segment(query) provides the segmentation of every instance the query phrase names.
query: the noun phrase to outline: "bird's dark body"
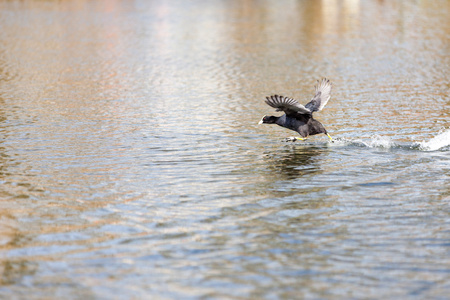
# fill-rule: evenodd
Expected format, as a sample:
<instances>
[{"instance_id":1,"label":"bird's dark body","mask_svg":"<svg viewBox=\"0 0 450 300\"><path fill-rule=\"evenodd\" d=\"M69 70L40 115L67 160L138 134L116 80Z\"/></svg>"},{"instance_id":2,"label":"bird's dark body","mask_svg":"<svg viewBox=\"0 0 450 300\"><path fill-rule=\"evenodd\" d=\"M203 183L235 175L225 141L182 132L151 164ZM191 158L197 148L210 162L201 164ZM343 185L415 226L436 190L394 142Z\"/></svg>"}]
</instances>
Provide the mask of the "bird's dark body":
<instances>
[{"instance_id":1,"label":"bird's dark body","mask_svg":"<svg viewBox=\"0 0 450 300\"><path fill-rule=\"evenodd\" d=\"M320 122L316 120L310 115L299 114L294 117L286 115L277 118L275 122L278 126L284 127L297 132L304 138L308 137L309 135L313 135L321 133L328 134L324 127Z\"/></svg>"}]
</instances>

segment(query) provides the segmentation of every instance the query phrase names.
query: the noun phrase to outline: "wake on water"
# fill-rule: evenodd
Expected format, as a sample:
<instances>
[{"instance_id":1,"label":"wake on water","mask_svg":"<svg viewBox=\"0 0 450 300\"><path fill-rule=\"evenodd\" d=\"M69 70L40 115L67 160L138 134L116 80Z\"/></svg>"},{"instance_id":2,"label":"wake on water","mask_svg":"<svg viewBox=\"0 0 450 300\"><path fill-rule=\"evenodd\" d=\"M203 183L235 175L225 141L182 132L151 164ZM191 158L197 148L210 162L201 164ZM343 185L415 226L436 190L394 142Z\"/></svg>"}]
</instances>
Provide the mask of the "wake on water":
<instances>
[{"instance_id":1,"label":"wake on water","mask_svg":"<svg viewBox=\"0 0 450 300\"><path fill-rule=\"evenodd\" d=\"M419 144L419 149L426 151L434 151L446 148L450 148L449 146L450 144L450 129L447 129L428 141L429 142L423 141L417 144Z\"/></svg>"},{"instance_id":2,"label":"wake on water","mask_svg":"<svg viewBox=\"0 0 450 300\"><path fill-rule=\"evenodd\" d=\"M333 140L333 144L338 145L349 145L362 147L377 148L382 148L386 149L395 148L412 149L424 151L450 150L450 129L448 129L439 133L439 134L428 141L417 142L407 143L399 143L394 141L389 137L377 135L372 136L369 141L357 140L351 140L343 138L337 138Z\"/></svg>"}]
</instances>

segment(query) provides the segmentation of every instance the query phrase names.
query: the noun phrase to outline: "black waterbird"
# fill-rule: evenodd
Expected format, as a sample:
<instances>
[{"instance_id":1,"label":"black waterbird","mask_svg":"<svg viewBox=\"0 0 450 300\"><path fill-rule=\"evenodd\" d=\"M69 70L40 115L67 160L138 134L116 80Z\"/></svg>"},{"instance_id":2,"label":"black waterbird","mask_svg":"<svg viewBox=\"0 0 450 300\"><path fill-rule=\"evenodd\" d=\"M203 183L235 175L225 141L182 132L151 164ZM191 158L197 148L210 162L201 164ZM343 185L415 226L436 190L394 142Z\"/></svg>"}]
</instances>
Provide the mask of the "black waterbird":
<instances>
[{"instance_id":1,"label":"black waterbird","mask_svg":"<svg viewBox=\"0 0 450 300\"><path fill-rule=\"evenodd\" d=\"M316 111L321 111L327 103L330 97L332 86L331 82L325 78L315 86L315 96L304 106L296 101L295 99L277 95L266 97L266 103L278 111L283 111L286 113L280 117L272 116L264 116L259 123L275 124L297 132L302 136L302 138L296 137L287 138L287 140L293 141L306 139L309 135L313 135L323 133L327 135L332 140L327 131L321 123L313 118L312 114Z\"/></svg>"}]
</instances>

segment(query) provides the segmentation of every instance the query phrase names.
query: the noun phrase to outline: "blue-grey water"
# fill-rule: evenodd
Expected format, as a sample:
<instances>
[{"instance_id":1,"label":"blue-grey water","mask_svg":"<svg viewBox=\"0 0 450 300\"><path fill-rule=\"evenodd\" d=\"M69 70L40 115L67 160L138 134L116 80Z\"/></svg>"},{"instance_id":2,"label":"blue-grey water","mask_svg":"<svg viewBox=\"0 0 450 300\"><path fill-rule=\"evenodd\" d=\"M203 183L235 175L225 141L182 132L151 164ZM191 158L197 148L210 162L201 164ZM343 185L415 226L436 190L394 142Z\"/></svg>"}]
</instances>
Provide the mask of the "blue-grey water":
<instances>
[{"instance_id":1,"label":"blue-grey water","mask_svg":"<svg viewBox=\"0 0 450 300\"><path fill-rule=\"evenodd\" d=\"M450 1L357 1L271 1L120 1L49 1L0 1L0 299L449 299L450 280ZM278 94L296 98L304 105L313 95L315 82L325 76L333 82L332 96L324 110L315 114L335 140L331 143L325 135L316 135L303 142L284 142L293 132L277 126L256 125L264 114L281 115L263 102L266 96Z\"/></svg>"}]
</instances>

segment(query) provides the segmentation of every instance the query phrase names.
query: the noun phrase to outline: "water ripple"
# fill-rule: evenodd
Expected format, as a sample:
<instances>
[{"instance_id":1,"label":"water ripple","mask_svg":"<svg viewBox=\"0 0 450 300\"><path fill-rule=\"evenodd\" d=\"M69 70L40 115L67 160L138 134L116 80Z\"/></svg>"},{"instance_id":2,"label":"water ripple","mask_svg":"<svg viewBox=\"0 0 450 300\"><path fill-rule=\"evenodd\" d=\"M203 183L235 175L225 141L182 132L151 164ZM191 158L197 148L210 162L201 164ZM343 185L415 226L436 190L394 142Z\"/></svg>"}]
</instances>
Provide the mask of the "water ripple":
<instances>
[{"instance_id":1,"label":"water ripple","mask_svg":"<svg viewBox=\"0 0 450 300\"><path fill-rule=\"evenodd\" d=\"M269 0L255 5L250 1L226 1L204 2L124 1L0 2L0 198L0 254L0 298L39 299L52 297L87 298L328 298L442 298L448 296L448 276L449 136L448 33L448 6L445 2L345 1L300 1L282 2ZM333 81L333 96L323 111L315 113L334 139L331 143L324 135L310 137L306 142L286 143L284 139L293 133L278 126L257 126L262 115L278 113L264 103L265 96L278 93L306 103L313 95L314 83L324 76Z\"/></svg>"}]
</instances>

